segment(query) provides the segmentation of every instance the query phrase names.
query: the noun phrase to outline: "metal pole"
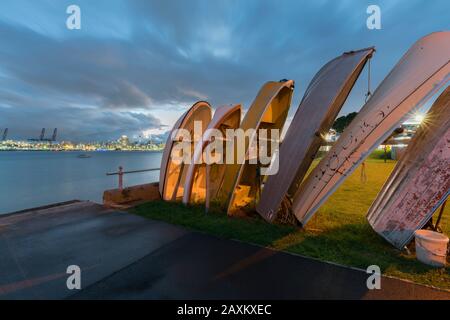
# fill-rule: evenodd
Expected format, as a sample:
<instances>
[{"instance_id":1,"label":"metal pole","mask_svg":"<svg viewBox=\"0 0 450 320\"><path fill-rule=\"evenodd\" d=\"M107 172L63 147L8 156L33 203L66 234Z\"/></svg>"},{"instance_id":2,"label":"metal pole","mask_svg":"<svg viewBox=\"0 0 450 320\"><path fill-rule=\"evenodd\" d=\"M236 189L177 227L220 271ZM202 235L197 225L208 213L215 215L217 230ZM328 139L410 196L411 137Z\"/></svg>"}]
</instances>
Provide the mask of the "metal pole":
<instances>
[{"instance_id":1,"label":"metal pole","mask_svg":"<svg viewBox=\"0 0 450 320\"><path fill-rule=\"evenodd\" d=\"M135 170L127 171L123 171L123 174L137 173L153 171L158 171L161 169L159 168L154 168L150 169ZM112 175L117 175L120 173L118 172L110 172L105 174L109 176Z\"/></svg>"},{"instance_id":2,"label":"metal pole","mask_svg":"<svg viewBox=\"0 0 450 320\"><path fill-rule=\"evenodd\" d=\"M119 190L122 190L123 188L123 167L121 166L119 166L119 170L118 174L119 180L119 187L118 185Z\"/></svg>"}]
</instances>

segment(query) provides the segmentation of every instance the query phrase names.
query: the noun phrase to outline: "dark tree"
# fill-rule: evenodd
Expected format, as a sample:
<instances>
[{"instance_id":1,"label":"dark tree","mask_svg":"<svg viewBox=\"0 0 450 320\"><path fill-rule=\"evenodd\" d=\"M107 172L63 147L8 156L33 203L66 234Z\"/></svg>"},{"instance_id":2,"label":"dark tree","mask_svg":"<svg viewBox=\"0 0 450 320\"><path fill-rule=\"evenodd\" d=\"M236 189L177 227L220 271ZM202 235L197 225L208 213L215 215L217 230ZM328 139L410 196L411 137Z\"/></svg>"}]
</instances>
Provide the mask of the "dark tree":
<instances>
[{"instance_id":1,"label":"dark tree","mask_svg":"<svg viewBox=\"0 0 450 320\"><path fill-rule=\"evenodd\" d=\"M343 116L342 116L336 119L332 127L332 128L337 131L335 132L342 133L344 130L356 116L359 113L355 112L353 112Z\"/></svg>"}]
</instances>

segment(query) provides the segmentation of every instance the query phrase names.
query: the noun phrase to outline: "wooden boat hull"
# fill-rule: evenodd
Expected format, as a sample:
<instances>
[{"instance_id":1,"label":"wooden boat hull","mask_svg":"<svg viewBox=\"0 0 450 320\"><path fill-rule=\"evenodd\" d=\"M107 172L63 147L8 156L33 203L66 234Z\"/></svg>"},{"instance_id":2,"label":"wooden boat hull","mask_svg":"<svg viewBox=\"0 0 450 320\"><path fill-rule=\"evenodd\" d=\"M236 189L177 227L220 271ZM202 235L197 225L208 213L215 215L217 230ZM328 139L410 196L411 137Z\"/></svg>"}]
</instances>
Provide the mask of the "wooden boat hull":
<instances>
[{"instance_id":1,"label":"wooden boat hull","mask_svg":"<svg viewBox=\"0 0 450 320\"><path fill-rule=\"evenodd\" d=\"M261 197L256 207L257 212L267 221L273 221L285 196L292 197L303 179L315 156L323 142L323 138L328 132L366 63L374 52L374 48L361 49L363 50L347 52L325 64L314 77L308 87L282 143L279 152L279 171L276 175L268 176L262 191Z\"/></svg>"},{"instance_id":2,"label":"wooden boat hull","mask_svg":"<svg viewBox=\"0 0 450 320\"><path fill-rule=\"evenodd\" d=\"M297 195L293 200L293 211L298 220L304 225L325 201L357 166L401 124L411 110L422 105L450 79L450 32L436 32L422 38L413 45L379 86L371 97L332 148L305 180L302 184Z\"/></svg>"},{"instance_id":3,"label":"wooden boat hull","mask_svg":"<svg viewBox=\"0 0 450 320\"><path fill-rule=\"evenodd\" d=\"M413 238L414 232L425 225L439 206L443 203L450 193L450 87L447 87L435 102L429 111L425 119L408 146L403 156L399 161L369 210L367 216L369 223L375 231L400 250Z\"/></svg>"},{"instance_id":4,"label":"wooden boat hull","mask_svg":"<svg viewBox=\"0 0 450 320\"><path fill-rule=\"evenodd\" d=\"M225 138L225 129L235 129L239 127L241 118L241 104L220 106L215 112L213 118L206 129L202 138L195 147L192 163L188 166L184 189L183 202L185 204L201 202L205 202L207 210L210 205L210 199L215 196L222 182L226 164L220 163L206 164L203 160L203 154L208 145L210 144L213 138L211 129L218 129ZM221 158L224 159L225 155L221 155ZM224 145L223 150L226 150Z\"/></svg>"},{"instance_id":5,"label":"wooden boat hull","mask_svg":"<svg viewBox=\"0 0 450 320\"><path fill-rule=\"evenodd\" d=\"M179 141L173 141L172 134L179 129L187 129L193 137L194 125L194 121L202 121L202 131L206 128L211 119L211 106L206 101L200 101L195 104L178 119L170 133L163 152L160 171L159 189L162 199L169 201L173 201L181 198L183 194L184 183L186 176L186 169L189 164L181 163L176 163L172 158L172 151ZM192 139L191 144L191 149L194 150L195 139Z\"/></svg>"},{"instance_id":6,"label":"wooden boat hull","mask_svg":"<svg viewBox=\"0 0 450 320\"><path fill-rule=\"evenodd\" d=\"M290 105L294 86L292 79L287 81L273 82L268 82L262 87L245 116L239 128L245 131L249 129L277 129L281 130L285 122ZM257 164L250 164L248 160L250 148L254 139L258 139L256 135L254 137L245 141L245 149L242 153L246 159L244 163L239 163L236 157L233 164L227 164L224 175L224 180L215 201L222 205L227 211L229 215L237 214L241 208L251 205L251 203L256 196L257 191L260 186L256 176ZM235 155L238 154L236 139L235 140Z\"/></svg>"}]
</instances>

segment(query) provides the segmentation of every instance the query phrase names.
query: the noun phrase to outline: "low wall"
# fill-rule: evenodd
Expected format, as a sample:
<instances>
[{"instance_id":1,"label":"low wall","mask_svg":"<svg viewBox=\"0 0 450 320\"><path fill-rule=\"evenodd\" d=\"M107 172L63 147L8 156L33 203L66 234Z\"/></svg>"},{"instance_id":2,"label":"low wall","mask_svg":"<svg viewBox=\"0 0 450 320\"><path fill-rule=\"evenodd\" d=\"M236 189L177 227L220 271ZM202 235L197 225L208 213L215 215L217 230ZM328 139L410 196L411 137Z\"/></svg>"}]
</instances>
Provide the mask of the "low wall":
<instances>
[{"instance_id":1,"label":"low wall","mask_svg":"<svg viewBox=\"0 0 450 320\"><path fill-rule=\"evenodd\" d=\"M131 206L138 203L143 202L156 200L160 199L159 188L159 182L154 182L156 183L152 183L128 187L121 190L117 189L113 189L104 191L103 196L103 204L107 206L113 207L122 206Z\"/></svg>"}]
</instances>

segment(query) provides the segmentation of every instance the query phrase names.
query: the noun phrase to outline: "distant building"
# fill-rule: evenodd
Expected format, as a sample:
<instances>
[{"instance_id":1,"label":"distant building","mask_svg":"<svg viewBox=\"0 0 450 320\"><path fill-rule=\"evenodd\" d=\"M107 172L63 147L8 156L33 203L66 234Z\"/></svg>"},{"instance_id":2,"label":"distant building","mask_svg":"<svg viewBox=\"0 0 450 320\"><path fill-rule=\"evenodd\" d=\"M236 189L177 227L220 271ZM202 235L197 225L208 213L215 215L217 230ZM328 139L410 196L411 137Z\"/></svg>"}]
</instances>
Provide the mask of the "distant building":
<instances>
[{"instance_id":1,"label":"distant building","mask_svg":"<svg viewBox=\"0 0 450 320\"><path fill-rule=\"evenodd\" d=\"M125 147L129 145L130 143L129 139L126 135L122 135L118 140L118 142L121 146Z\"/></svg>"},{"instance_id":2,"label":"distant building","mask_svg":"<svg viewBox=\"0 0 450 320\"><path fill-rule=\"evenodd\" d=\"M424 115L418 113L403 123L399 127L390 138L377 148L391 153L391 159L398 159L402 154L424 119ZM328 152L333 144L339 139L340 134L335 130L331 128L327 134L323 135L324 142L319 150L323 152Z\"/></svg>"},{"instance_id":3,"label":"distant building","mask_svg":"<svg viewBox=\"0 0 450 320\"><path fill-rule=\"evenodd\" d=\"M416 115L412 117L403 123L401 124L400 128L402 132L393 136L393 137L386 142L390 149L392 159L397 160L401 157L413 136L414 136L424 119L424 116L420 114L416 114ZM384 148L383 144L380 148Z\"/></svg>"}]
</instances>

